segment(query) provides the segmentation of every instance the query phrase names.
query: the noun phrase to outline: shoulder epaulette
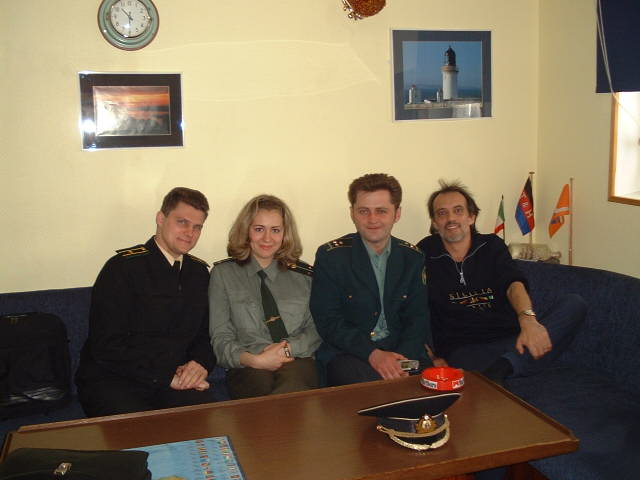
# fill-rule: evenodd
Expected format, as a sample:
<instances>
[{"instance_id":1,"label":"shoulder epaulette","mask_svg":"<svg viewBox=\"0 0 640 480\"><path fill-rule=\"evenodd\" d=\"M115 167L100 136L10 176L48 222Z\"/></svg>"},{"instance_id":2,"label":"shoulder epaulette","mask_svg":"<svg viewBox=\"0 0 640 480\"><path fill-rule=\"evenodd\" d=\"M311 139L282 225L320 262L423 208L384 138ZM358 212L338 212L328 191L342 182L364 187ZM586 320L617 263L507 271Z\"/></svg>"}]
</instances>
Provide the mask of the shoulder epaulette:
<instances>
[{"instance_id":1,"label":"shoulder epaulette","mask_svg":"<svg viewBox=\"0 0 640 480\"><path fill-rule=\"evenodd\" d=\"M335 239L324 244L325 250L327 252L337 248L346 247L352 247L353 241L353 237L340 237L342 238Z\"/></svg>"},{"instance_id":2,"label":"shoulder epaulette","mask_svg":"<svg viewBox=\"0 0 640 480\"><path fill-rule=\"evenodd\" d=\"M135 246L122 249L116 250L116 253L120 256L124 258L131 258L140 256L145 255L150 253L148 249L143 245L142 244Z\"/></svg>"},{"instance_id":3,"label":"shoulder epaulette","mask_svg":"<svg viewBox=\"0 0 640 480\"><path fill-rule=\"evenodd\" d=\"M206 267L209 268L209 264L205 261L191 254L186 254L184 255L195 261L202 264Z\"/></svg>"},{"instance_id":4,"label":"shoulder epaulette","mask_svg":"<svg viewBox=\"0 0 640 480\"><path fill-rule=\"evenodd\" d=\"M300 259L296 262L286 264L288 269L308 276L313 276L313 266L302 261Z\"/></svg>"},{"instance_id":5,"label":"shoulder epaulette","mask_svg":"<svg viewBox=\"0 0 640 480\"><path fill-rule=\"evenodd\" d=\"M399 245L410 249L422 254L423 253L421 249L415 245L410 243L403 240L399 240L398 243Z\"/></svg>"},{"instance_id":6,"label":"shoulder epaulette","mask_svg":"<svg viewBox=\"0 0 640 480\"><path fill-rule=\"evenodd\" d=\"M229 257L224 259L214 262L212 266L216 266L222 264L231 262L235 262L235 260L233 257Z\"/></svg>"}]
</instances>

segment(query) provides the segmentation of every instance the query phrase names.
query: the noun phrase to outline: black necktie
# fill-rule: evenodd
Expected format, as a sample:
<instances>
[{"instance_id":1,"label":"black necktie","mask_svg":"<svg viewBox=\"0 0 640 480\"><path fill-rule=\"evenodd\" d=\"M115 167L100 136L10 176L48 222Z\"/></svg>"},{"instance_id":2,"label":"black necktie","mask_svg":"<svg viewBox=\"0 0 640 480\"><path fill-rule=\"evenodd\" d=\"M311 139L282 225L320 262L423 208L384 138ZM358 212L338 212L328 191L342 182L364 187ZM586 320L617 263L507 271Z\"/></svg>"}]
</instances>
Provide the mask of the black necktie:
<instances>
[{"instance_id":1,"label":"black necktie","mask_svg":"<svg viewBox=\"0 0 640 480\"><path fill-rule=\"evenodd\" d=\"M178 290L181 290L180 278L181 266L181 262L177 260L173 263L172 269L176 278L178 282Z\"/></svg>"},{"instance_id":2,"label":"black necktie","mask_svg":"<svg viewBox=\"0 0 640 480\"><path fill-rule=\"evenodd\" d=\"M261 291L262 303L265 316L265 322L268 328L273 341L274 342L278 342L287 337L288 335L286 328L279 313L277 305L265 281L267 274L262 270L257 272L261 280Z\"/></svg>"}]
</instances>

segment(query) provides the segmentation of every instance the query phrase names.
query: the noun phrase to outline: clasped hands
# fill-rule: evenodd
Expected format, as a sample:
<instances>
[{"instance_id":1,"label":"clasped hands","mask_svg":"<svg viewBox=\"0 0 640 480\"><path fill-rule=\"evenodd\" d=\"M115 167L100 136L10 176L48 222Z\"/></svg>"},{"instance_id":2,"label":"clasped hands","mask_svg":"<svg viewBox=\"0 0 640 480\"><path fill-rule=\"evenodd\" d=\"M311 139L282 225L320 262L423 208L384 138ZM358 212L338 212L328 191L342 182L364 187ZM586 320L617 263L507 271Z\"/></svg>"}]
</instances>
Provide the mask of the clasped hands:
<instances>
[{"instance_id":1,"label":"clasped hands","mask_svg":"<svg viewBox=\"0 0 640 480\"><path fill-rule=\"evenodd\" d=\"M182 365L178 366L170 384L170 388L177 390L185 390L194 389L200 391L207 390L210 386L209 382L205 381L208 375L208 371L201 365L197 362L192 360Z\"/></svg>"}]
</instances>

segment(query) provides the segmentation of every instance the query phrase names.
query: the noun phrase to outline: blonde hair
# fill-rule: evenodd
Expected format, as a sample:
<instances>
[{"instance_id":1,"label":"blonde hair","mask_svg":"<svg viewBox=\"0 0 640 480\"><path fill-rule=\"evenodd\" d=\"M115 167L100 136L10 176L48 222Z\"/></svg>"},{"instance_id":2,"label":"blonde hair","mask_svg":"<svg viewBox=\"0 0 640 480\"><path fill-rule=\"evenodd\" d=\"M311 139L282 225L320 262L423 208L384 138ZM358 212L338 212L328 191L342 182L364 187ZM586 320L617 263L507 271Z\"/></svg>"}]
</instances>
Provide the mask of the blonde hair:
<instances>
[{"instance_id":1,"label":"blonde hair","mask_svg":"<svg viewBox=\"0 0 640 480\"><path fill-rule=\"evenodd\" d=\"M283 243L273 257L283 269L290 263L296 262L302 254L302 247L294 218L290 210L282 200L272 195L262 194L251 199L240 211L229 233L227 249L228 255L236 260L238 264L245 264L250 261L251 251L249 236L249 229L259 210L272 211L278 211L283 219Z\"/></svg>"}]
</instances>

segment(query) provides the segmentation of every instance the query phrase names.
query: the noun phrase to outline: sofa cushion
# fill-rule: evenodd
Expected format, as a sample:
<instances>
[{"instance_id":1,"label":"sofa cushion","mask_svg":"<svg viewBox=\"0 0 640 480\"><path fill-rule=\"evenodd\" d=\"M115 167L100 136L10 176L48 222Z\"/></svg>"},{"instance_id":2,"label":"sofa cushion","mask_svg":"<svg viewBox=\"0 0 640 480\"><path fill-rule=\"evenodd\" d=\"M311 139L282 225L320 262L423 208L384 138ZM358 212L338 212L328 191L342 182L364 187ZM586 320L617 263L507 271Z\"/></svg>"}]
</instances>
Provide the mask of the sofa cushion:
<instances>
[{"instance_id":1,"label":"sofa cushion","mask_svg":"<svg viewBox=\"0 0 640 480\"><path fill-rule=\"evenodd\" d=\"M573 453L531 462L538 470L550 479L575 480L640 479L640 398L616 385L611 379L599 372L571 367L556 367L530 377L507 379L506 388L570 429L580 441L579 450Z\"/></svg>"},{"instance_id":2,"label":"sofa cushion","mask_svg":"<svg viewBox=\"0 0 640 480\"><path fill-rule=\"evenodd\" d=\"M544 311L544 306L553 304L559 295L573 293L581 295L588 305L585 321L567 351L561 356L561 360L574 366L604 372L609 376L609 380L636 397L640 396L640 356L637 349L640 344L640 279L617 273L597 269L536 262L518 261L518 265L528 278L534 307Z\"/></svg>"}]
</instances>

